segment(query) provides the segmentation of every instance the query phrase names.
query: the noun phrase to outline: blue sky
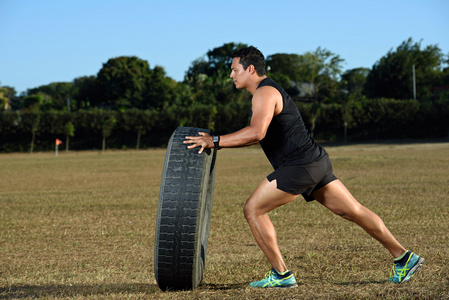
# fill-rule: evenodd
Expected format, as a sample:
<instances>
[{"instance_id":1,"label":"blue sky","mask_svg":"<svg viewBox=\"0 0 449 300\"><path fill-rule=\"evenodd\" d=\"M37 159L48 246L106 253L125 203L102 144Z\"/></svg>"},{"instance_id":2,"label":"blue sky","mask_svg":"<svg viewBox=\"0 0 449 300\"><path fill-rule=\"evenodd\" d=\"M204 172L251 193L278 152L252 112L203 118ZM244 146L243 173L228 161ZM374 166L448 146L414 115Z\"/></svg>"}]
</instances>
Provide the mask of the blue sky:
<instances>
[{"instance_id":1,"label":"blue sky","mask_svg":"<svg viewBox=\"0 0 449 300\"><path fill-rule=\"evenodd\" d=\"M308 1L298 0L258 1L168 0L164 1L72 0L0 0L0 85L14 87L18 93L53 82L73 81L76 77L96 75L108 58L126 55L134 55L149 62L151 68L157 65L162 66L170 77L180 82L194 59L204 56L207 51L229 42L240 42L258 47L266 56L277 53L291 53L302 54L320 47L325 48L345 59L344 70L360 67L370 68L391 49L395 48L411 36L415 42L423 40L421 46L438 45L445 55L449 53L449 0L388 0L364 1L358 0Z\"/></svg>"}]
</instances>

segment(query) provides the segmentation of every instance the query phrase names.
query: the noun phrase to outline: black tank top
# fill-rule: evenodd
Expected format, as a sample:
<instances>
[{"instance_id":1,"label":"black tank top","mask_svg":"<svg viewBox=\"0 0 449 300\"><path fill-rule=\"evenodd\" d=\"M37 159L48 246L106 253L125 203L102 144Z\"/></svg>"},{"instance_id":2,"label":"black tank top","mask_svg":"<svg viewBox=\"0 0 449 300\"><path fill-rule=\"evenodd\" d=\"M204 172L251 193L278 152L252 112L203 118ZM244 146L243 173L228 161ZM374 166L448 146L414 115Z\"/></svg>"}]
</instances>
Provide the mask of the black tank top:
<instances>
[{"instance_id":1,"label":"black tank top","mask_svg":"<svg viewBox=\"0 0 449 300\"><path fill-rule=\"evenodd\" d=\"M269 126L265 137L260 142L264 152L271 164L276 169L282 165L301 165L310 163L318 160L326 156L327 152L318 144L314 140L310 135L304 123L300 113L296 105L292 99L280 85L270 78L266 78L259 84L258 88L265 86L270 86L276 88L283 98L283 109L279 115L274 116Z\"/></svg>"}]
</instances>

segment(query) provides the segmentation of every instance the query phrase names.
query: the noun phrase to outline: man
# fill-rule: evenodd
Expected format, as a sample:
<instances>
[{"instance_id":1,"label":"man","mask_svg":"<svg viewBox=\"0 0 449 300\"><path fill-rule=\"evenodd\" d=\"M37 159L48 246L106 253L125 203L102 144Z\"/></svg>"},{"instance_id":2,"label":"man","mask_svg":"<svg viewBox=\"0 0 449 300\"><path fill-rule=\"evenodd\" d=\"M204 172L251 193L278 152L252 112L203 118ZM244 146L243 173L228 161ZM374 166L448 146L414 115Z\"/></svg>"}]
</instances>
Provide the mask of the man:
<instances>
[{"instance_id":1,"label":"man","mask_svg":"<svg viewBox=\"0 0 449 300\"><path fill-rule=\"evenodd\" d=\"M260 143L275 171L267 176L259 185L248 199L244 207L244 214L256 241L272 266L264 279L250 283L250 287L271 288L269 287L285 288L297 286L293 273L288 270L279 249L275 229L267 213L278 207L291 202L300 194L308 201L316 200L334 213L361 226L364 230L381 243L395 258L392 277L388 280L395 283L407 282L423 264L424 259L404 248L395 238L376 214L358 202L333 173L332 166L327 152L309 135L298 109L288 94L275 82L266 76L264 55L253 46L237 50L233 55L230 75L237 89L247 89L252 95L252 113L250 125L236 132L220 136L213 136L200 132L198 136L188 136L183 143L190 144L188 148L201 147L199 153L208 148L242 147Z\"/></svg>"}]
</instances>

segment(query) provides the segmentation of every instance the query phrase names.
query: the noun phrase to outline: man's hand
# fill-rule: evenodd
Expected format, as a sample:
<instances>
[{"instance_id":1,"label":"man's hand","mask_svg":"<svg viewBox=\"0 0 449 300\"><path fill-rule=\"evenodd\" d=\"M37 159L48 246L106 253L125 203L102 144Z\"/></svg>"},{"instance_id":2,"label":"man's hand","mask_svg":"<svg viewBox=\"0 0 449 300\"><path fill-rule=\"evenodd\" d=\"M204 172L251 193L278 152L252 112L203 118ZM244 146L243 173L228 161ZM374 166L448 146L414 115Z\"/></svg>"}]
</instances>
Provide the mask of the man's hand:
<instances>
[{"instance_id":1,"label":"man's hand","mask_svg":"<svg viewBox=\"0 0 449 300\"><path fill-rule=\"evenodd\" d=\"M201 148L198 153L201 154L205 148L214 148L214 144L212 138L212 136L204 132L198 132L199 136L186 136L185 138L186 140L182 143L187 144L192 144L186 148L190 149L198 147L202 147Z\"/></svg>"}]
</instances>

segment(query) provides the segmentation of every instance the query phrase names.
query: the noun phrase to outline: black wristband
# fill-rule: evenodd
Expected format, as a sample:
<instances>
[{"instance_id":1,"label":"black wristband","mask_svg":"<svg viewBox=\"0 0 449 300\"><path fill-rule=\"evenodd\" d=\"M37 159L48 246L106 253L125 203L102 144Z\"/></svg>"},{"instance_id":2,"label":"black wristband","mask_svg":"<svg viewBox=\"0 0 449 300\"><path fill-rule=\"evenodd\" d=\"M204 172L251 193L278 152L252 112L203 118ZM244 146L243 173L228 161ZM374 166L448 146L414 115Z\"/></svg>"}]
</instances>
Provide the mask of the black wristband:
<instances>
[{"instance_id":1,"label":"black wristband","mask_svg":"<svg viewBox=\"0 0 449 300\"><path fill-rule=\"evenodd\" d=\"M213 138L214 148L216 149L220 149L219 143L220 139L220 136L215 136L214 134Z\"/></svg>"}]
</instances>

